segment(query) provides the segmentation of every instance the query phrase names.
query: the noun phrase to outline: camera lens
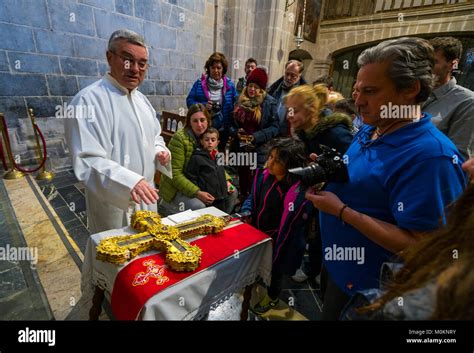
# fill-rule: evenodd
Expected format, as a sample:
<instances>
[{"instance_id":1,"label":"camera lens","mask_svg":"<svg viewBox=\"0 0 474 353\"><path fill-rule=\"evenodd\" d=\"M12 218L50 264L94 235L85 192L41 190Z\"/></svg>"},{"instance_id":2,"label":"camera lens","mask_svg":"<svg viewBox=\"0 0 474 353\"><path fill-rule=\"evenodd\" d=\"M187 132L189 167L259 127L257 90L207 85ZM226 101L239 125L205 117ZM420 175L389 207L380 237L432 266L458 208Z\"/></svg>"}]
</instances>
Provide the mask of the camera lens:
<instances>
[{"instance_id":1,"label":"camera lens","mask_svg":"<svg viewBox=\"0 0 474 353\"><path fill-rule=\"evenodd\" d=\"M302 168L298 168L290 169L288 173L299 176L300 180L301 180L302 184L309 186L314 185L327 181L327 176L325 170L321 166L316 163L312 163L306 167Z\"/></svg>"},{"instance_id":2,"label":"camera lens","mask_svg":"<svg viewBox=\"0 0 474 353\"><path fill-rule=\"evenodd\" d=\"M347 167L340 155L336 150L320 144L321 150L324 152L318 156L316 162L308 165L307 167L290 169L289 173L298 177L303 185L310 186L318 184L322 182L347 182L349 178Z\"/></svg>"}]
</instances>

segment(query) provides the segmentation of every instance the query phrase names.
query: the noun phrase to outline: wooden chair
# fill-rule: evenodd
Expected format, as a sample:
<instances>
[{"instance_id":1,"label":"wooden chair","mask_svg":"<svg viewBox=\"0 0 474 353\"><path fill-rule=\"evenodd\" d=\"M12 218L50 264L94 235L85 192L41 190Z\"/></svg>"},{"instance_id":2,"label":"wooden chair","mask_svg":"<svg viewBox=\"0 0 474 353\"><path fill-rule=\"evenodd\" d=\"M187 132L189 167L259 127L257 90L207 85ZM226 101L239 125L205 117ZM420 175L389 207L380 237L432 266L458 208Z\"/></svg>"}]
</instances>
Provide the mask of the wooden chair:
<instances>
[{"instance_id":1,"label":"wooden chair","mask_svg":"<svg viewBox=\"0 0 474 353\"><path fill-rule=\"evenodd\" d=\"M162 130L161 134L166 144L167 145L176 131L183 127L186 121L186 116L181 116L175 113L164 111L162 113L162 124L161 126ZM155 171L154 180L156 187L159 187L161 177L161 173L159 171Z\"/></svg>"},{"instance_id":2,"label":"wooden chair","mask_svg":"<svg viewBox=\"0 0 474 353\"><path fill-rule=\"evenodd\" d=\"M162 111L162 135L167 145L174 133L185 125L186 120L186 116L181 116L177 114L165 111Z\"/></svg>"}]
</instances>

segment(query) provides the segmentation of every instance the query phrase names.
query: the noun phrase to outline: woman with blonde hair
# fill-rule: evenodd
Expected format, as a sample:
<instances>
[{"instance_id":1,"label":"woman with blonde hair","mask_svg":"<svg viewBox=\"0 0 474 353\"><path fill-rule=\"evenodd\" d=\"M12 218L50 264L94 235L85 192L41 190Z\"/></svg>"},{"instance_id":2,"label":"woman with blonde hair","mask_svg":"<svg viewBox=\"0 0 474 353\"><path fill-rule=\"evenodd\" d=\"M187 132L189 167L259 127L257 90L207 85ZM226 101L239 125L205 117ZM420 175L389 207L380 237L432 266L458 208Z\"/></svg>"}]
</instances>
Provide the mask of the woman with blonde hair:
<instances>
[{"instance_id":1,"label":"woman with blonde hair","mask_svg":"<svg viewBox=\"0 0 474 353\"><path fill-rule=\"evenodd\" d=\"M343 114L332 114L324 116L321 114L321 110L324 106L325 101L324 90L316 89L309 85L304 85L293 88L285 98L285 103L288 111L287 118L291 127L299 138L305 145L308 155L311 153L322 154L320 144L336 149L339 153L344 154L348 148L352 141L353 137L351 133L352 125L351 118ZM320 274L322 262L322 247L321 238L319 230L319 213L317 209L314 209L311 229L315 230L308 235L309 253L309 262L306 269L303 265L304 274L293 276L295 281L299 281L307 277L309 282L312 287L316 286L315 278ZM325 278L321 278L321 285L324 286Z\"/></svg>"},{"instance_id":2,"label":"woman with blonde hair","mask_svg":"<svg viewBox=\"0 0 474 353\"><path fill-rule=\"evenodd\" d=\"M330 95L330 91L326 85L324 84L316 84L312 87L316 95L320 101L320 104L322 107L320 111L320 116L326 116L332 114L333 110L327 105Z\"/></svg>"},{"instance_id":3,"label":"woman with blonde hair","mask_svg":"<svg viewBox=\"0 0 474 353\"><path fill-rule=\"evenodd\" d=\"M333 115L321 116L320 112L325 103L319 91L308 85L304 85L293 88L285 98L285 103L288 110L287 118L296 135L304 142L309 153L321 154L319 145L322 144L335 149L343 155L352 141L351 129L352 125L351 119L344 115Z\"/></svg>"},{"instance_id":4,"label":"woman with blonde hair","mask_svg":"<svg viewBox=\"0 0 474 353\"><path fill-rule=\"evenodd\" d=\"M324 106L327 102L328 101L330 92L326 85L322 84L317 84L313 86L313 89L315 93L320 100L320 104Z\"/></svg>"}]
</instances>

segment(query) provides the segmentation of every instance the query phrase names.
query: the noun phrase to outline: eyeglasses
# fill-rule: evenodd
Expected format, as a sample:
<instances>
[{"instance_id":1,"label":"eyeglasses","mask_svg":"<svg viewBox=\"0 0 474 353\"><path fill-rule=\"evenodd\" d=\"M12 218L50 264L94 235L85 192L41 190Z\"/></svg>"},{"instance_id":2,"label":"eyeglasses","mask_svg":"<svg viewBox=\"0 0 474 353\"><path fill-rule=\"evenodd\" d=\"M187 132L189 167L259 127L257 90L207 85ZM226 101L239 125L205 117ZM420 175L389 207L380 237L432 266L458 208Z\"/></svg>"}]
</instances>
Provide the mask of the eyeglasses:
<instances>
[{"instance_id":1,"label":"eyeglasses","mask_svg":"<svg viewBox=\"0 0 474 353\"><path fill-rule=\"evenodd\" d=\"M144 60L137 61L133 59L119 54L115 52L112 52L112 53L120 58L124 64L125 69L129 69L135 65L136 63L138 66L139 70L144 71L148 66L148 62Z\"/></svg>"}]
</instances>

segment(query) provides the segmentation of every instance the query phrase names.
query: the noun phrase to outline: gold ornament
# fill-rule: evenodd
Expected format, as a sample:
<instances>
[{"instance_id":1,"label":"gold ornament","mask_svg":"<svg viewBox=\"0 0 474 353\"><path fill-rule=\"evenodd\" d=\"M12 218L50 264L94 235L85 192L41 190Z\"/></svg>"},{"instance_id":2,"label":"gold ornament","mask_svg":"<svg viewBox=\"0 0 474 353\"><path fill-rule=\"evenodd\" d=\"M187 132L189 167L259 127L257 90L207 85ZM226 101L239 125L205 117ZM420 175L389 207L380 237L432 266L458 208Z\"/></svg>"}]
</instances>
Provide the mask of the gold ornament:
<instances>
[{"instance_id":1,"label":"gold ornament","mask_svg":"<svg viewBox=\"0 0 474 353\"><path fill-rule=\"evenodd\" d=\"M228 216L222 218L214 216L208 214L201 216L194 220L178 224L174 226L168 226L161 223L161 218L156 212L148 211L137 211L132 215L131 222L131 227L135 230L141 232L137 234L114 236L102 239L97 248L97 259L116 264L121 264L144 252L154 249L161 251L166 252L166 263L172 270L179 271L193 271L198 267L201 259L202 251L198 246L191 245L187 242L183 240L194 236L221 232L230 220Z\"/></svg>"}]
</instances>

